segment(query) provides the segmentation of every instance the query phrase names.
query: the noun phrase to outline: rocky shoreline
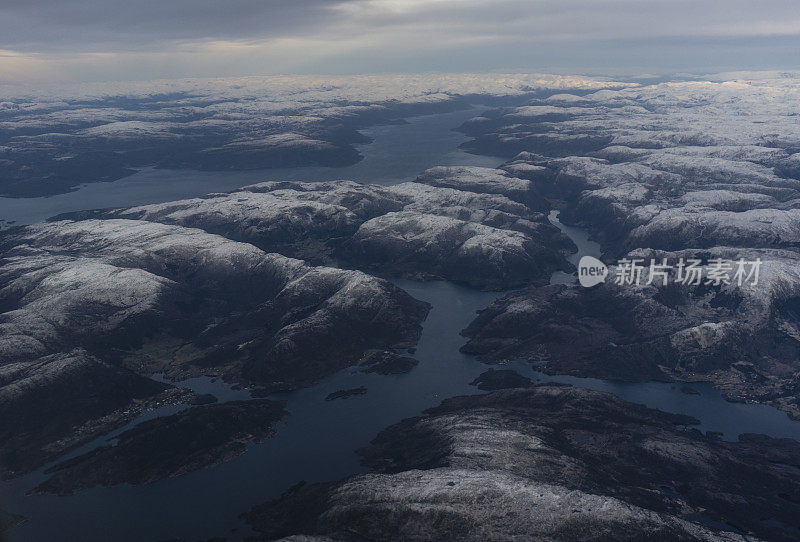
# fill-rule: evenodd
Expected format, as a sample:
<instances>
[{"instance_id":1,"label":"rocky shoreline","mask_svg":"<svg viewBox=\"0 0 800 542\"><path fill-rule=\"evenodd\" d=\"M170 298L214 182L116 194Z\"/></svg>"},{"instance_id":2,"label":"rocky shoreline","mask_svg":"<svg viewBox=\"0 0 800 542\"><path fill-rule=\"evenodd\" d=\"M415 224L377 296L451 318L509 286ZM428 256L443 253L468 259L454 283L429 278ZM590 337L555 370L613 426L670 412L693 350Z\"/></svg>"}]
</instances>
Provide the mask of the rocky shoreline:
<instances>
[{"instance_id":1,"label":"rocky shoreline","mask_svg":"<svg viewBox=\"0 0 800 542\"><path fill-rule=\"evenodd\" d=\"M111 486L123 483L137 485L151 483L164 478L181 475L232 459L244 453L249 442L262 440L274 434L276 424L287 415L282 403L268 400L229 401L223 404L192 408L173 415L143 422L115 437L116 444L99 447L87 453L56 464L45 471L50 477L33 489L32 493L51 493L66 495L98 485Z\"/></svg>"},{"instance_id":2,"label":"rocky shoreline","mask_svg":"<svg viewBox=\"0 0 800 542\"><path fill-rule=\"evenodd\" d=\"M436 168L422 173L415 181L387 187L342 181L317 183L291 182L265 182L225 194L213 194L206 197L110 211L74 213L57 218L68 219L131 219L194 228L321 265L333 265L365 270L388 276L412 278L419 280L444 279L486 289L506 289L533 283L545 283L554 270L571 270L563 255L575 249L573 243L548 221L546 215L523 202L534 200L546 210L550 205L536 193L533 183L496 169L473 167Z\"/></svg>"},{"instance_id":3,"label":"rocky shoreline","mask_svg":"<svg viewBox=\"0 0 800 542\"><path fill-rule=\"evenodd\" d=\"M341 540L356 538L426 540L457 537L469 540L525 538L579 539L748 540L755 538L790 541L799 525L795 511L800 481L795 465L800 464L800 445L795 441L748 435L733 443L683 427L694 420L628 403L609 394L560 386L538 386L529 388L503 390L484 395L448 399L422 417L407 419L383 431L361 453L372 472L355 476L339 482L296 486L280 499L258 506L246 514L247 521L268 540L295 534Z\"/></svg>"},{"instance_id":4,"label":"rocky shoreline","mask_svg":"<svg viewBox=\"0 0 800 542\"><path fill-rule=\"evenodd\" d=\"M571 269L564 257L573 244L540 213L521 203L533 197L532 183L486 168L433 168L414 182L386 188L343 181L326 183L264 183L226 194L136 208L77 213L48 222L6 230L0 238L0 301L5 312L0 316L0 354L12 362L0 366L0 410L7 412L19 409L50 422L37 433L24 429L41 425L3 416L5 479L28 472L69 450L131 420L152 404L204 403L206 399L147 378L157 372L172 380L205 374L258 389L258 394L307 386L343 368L358 364L366 373L397 374L411 370L418 361L394 352L415 346L429 307L385 280L346 267L366 269L382 275L460 281L486 289L545 283L552 271ZM82 385L70 389L59 385L67 379L79 379ZM119 387L130 391L105 398L102 393ZM91 396L94 404L62 410L63 404L81 405ZM46 390L53 401L35 402Z\"/></svg>"},{"instance_id":5,"label":"rocky shoreline","mask_svg":"<svg viewBox=\"0 0 800 542\"><path fill-rule=\"evenodd\" d=\"M3 510L0 510L0 535L15 526L28 520L23 516L12 514Z\"/></svg>"},{"instance_id":6,"label":"rocky shoreline","mask_svg":"<svg viewBox=\"0 0 800 542\"><path fill-rule=\"evenodd\" d=\"M278 390L307 385L357 361L367 349L411 347L415 344L428 308L388 282L358 272L307 266L301 262L197 230L142 221L88 220L42 224L7 232L3 237L2 300L6 310L0 319L3 364L0 368L0 411L8 413L2 419L4 477L25 473L66 449L55 443L68 438L74 447L108 431L112 420L121 426L148 405L165 402L155 397L171 389L172 402L188 402L188 394L147 378L158 371L172 378L207 374ZM32 416L47 420L47 424L33 423ZM73 379L78 386L62 385Z\"/></svg>"}]
</instances>

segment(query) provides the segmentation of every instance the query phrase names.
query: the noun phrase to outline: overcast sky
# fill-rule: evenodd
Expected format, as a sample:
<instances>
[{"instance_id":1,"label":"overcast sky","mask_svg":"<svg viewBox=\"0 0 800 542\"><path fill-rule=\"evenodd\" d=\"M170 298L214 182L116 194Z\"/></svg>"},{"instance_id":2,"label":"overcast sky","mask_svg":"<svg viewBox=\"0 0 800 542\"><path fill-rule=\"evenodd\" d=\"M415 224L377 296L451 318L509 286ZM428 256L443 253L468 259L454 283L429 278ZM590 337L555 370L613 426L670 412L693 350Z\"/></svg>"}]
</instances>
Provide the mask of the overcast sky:
<instances>
[{"instance_id":1,"label":"overcast sky","mask_svg":"<svg viewBox=\"0 0 800 542\"><path fill-rule=\"evenodd\" d=\"M622 74L724 71L736 69L800 68L800 0L249 0L0 0L0 82L91 81L286 73L327 73L535 71Z\"/></svg>"}]
</instances>

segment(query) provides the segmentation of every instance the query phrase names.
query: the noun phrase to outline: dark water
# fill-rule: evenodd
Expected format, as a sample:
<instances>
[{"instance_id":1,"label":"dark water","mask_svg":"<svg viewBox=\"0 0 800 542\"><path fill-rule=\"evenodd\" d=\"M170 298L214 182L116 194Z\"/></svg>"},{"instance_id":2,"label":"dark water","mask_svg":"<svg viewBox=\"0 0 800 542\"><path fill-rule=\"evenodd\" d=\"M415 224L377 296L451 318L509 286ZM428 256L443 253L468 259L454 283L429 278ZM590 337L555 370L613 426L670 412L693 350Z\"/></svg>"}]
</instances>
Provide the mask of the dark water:
<instances>
[{"instance_id":1,"label":"dark water","mask_svg":"<svg viewBox=\"0 0 800 542\"><path fill-rule=\"evenodd\" d=\"M11 541L127 541L160 540L176 537L199 541L218 535L237 541L251 534L237 515L262 501L274 498L301 480L309 482L334 480L363 471L355 450L367 444L381 429L456 395L480 392L468 384L488 367L457 351L466 340L458 334L475 317L475 313L503 293L480 292L445 282L418 283L404 280L395 282L415 297L433 304L415 355L421 363L407 375L380 376L347 369L329 377L316 386L272 396L286 401L290 415L271 439L249 445L247 453L227 463L149 485L90 489L69 497L23 495L46 477L40 472L0 485L0 508L32 518L7 534ZM744 431L800 439L800 425L778 410L767 406L730 403L708 384L691 384L700 395L686 395L680 386L660 383L635 384L562 376L551 377L537 372L528 363L518 362L507 366L531 378L612 392L629 400L668 411L688 414L700 420L700 429L718 431L731 440ZM407 178L434 164L465 158L454 148L463 138L448 129L464 120L456 114L417 119L410 125L375 128L375 159L397 157L397 149L417 149L420 153L404 152L396 165L383 168L383 175L369 179L389 183ZM222 401L248 398L247 390L233 390L223 382L204 377L178 383L202 393L213 393ZM149 196L145 192L166 184L176 189L171 182L143 183L139 197L153 201L191 196L188 180L196 173L172 171L172 175L187 175L183 194L167 191ZM580 249L574 260L586 253L599 255L599 248L581 230L560 225ZM445 138L439 159L419 147L421 129ZM257 179L242 180L241 174L194 189L196 193L231 188ZM367 387L367 394L328 402L324 398L334 390ZM82 453L122 432L123 427L70 455ZM147 413L141 420L172 413L183 407L170 407ZM367 145L362 168L372 167ZM85 189L107 189L119 183L89 186ZM106 192L100 199L107 205L115 196ZM98 200L86 200L81 207L95 207ZM497 165L498 159L486 159L485 165ZM38 214L53 214L41 208ZM558 225L557 215L550 218Z\"/></svg>"},{"instance_id":2,"label":"dark water","mask_svg":"<svg viewBox=\"0 0 800 542\"><path fill-rule=\"evenodd\" d=\"M468 165L495 167L505 160L501 158L471 155L456 148L469 138L452 129L481 112L482 107L467 110L409 118L407 124L378 126L361 131L374 142L356 147L365 159L351 166L337 168L323 167L280 168L263 170L210 172L189 170L169 170L146 168L128 177L113 182L84 184L74 192L38 198L0 198L0 219L21 224L37 222L58 214L80 210L139 205L164 202L199 196L212 192L228 191L250 184L270 180L295 180L318 181L340 179L387 185L412 180L423 170L438 165Z\"/></svg>"},{"instance_id":3,"label":"dark water","mask_svg":"<svg viewBox=\"0 0 800 542\"><path fill-rule=\"evenodd\" d=\"M588 255L599 259L602 253L600 245L589 238L589 234L583 229L563 224L559 219L559 211L553 209L549 214L548 218L552 224L559 228L563 233L569 237L577 247L577 252L567 258L576 268L582 256ZM572 284L577 282L577 273L568 274L562 271L557 271L552 274L550 284Z\"/></svg>"},{"instance_id":4,"label":"dark water","mask_svg":"<svg viewBox=\"0 0 800 542\"><path fill-rule=\"evenodd\" d=\"M701 424L693 426L702 431L720 432L725 440L737 441L738 435L745 433L759 433L778 438L791 438L800 441L800 423L790 419L786 413L766 405L728 402L710 383L704 382L685 384L673 384L656 382L634 383L575 377L563 375L550 376L532 370L534 377L546 382L551 381L571 384L578 387L609 392L629 401L665 411L693 416L699 420ZM688 393L681 391L689 389L694 392Z\"/></svg>"},{"instance_id":5,"label":"dark water","mask_svg":"<svg viewBox=\"0 0 800 542\"><path fill-rule=\"evenodd\" d=\"M39 473L0 486L0 496L5 508L31 517L31 521L10 532L11 540L137 541L163 539L179 536L194 540L223 535L235 540L247 535L246 527L237 520L237 515L253 505L278 496L289 487L302 480L311 482L337 479L363 470L354 451L365 445L386 426L440 403L446 397L477 392L469 383L486 369L484 365L457 351L465 340L457 334L471 321L476 311L490 303L498 294L476 291L444 282L419 283L408 281L397 281L412 295L433 304L415 355L421 363L408 374L387 376L360 373L352 369L341 371L314 387L271 396L286 401L290 415L273 438L249 446L247 453L229 462L183 476L144 486L120 486L87 490L70 497L36 496L21 498L22 494L45 478ZM240 398L243 392L232 391L222 382L201 378L183 382L200 392L214 393L224 400ZM342 400L324 401L329 392L363 386L368 389L367 394ZM514 364L519 371L530 371L528 364Z\"/></svg>"}]
</instances>

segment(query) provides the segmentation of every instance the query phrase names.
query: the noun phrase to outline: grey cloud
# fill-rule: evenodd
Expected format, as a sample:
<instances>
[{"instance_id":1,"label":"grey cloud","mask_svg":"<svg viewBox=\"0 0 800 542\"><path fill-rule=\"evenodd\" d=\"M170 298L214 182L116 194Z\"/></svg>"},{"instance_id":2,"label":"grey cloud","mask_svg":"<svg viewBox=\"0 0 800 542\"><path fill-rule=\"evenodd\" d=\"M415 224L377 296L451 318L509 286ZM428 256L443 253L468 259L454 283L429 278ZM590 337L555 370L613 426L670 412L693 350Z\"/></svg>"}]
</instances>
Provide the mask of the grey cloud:
<instances>
[{"instance_id":1,"label":"grey cloud","mask_svg":"<svg viewBox=\"0 0 800 542\"><path fill-rule=\"evenodd\" d=\"M795 0L675 0L561 0L557 2L538 0L454 1L412 2L403 7L403 1L385 2L369 0L45 0L7 0L0 5L0 47L20 51L36 51L64 48L74 51L155 48L165 41L228 40L260 40L276 37L317 35L321 37L394 28L400 36L430 25L434 34L451 34L466 38L475 36L524 37L534 40L558 39L578 35L583 38L612 39L639 35L666 36L770 32L793 21L800 23L800 8Z\"/></svg>"},{"instance_id":2,"label":"grey cloud","mask_svg":"<svg viewBox=\"0 0 800 542\"><path fill-rule=\"evenodd\" d=\"M274 0L6 0L0 4L0 50L39 54L24 58L0 59L0 81L145 79L161 77L224 76L258 73L339 73L449 71L584 71L611 73L693 71L800 67L796 52L800 37L800 3L795 0L608 0ZM105 56L84 57L80 53L113 53Z\"/></svg>"},{"instance_id":3,"label":"grey cloud","mask_svg":"<svg viewBox=\"0 0 800 542\"><path fill-rule=\"evenodd\" d=\"M73 51L146 49L157 47L165 41L180 40L242 40L302 34L334 22L341 15L335 8L340 2L328 0L228 0L83 0L79 1L39 0L10 0L0 4L0 47L20 51L48 51L58 47Z\"/></svg>"}]
</instances>

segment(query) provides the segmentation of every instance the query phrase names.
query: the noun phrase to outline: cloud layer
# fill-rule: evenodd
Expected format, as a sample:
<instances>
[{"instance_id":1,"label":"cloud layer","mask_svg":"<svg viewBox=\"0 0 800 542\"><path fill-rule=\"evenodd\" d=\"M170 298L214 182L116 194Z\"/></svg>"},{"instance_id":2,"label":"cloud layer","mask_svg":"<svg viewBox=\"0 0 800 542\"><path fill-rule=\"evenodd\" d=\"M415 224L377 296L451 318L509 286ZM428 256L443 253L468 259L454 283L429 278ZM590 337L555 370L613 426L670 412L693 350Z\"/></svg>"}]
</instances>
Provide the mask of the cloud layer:
<instances>
[{"instance_id":1,"label":"cloud layer","mask_svg":"<svg viewBox=\"0 0 800 542\"><path fill-rule=\"evenodd\" d=\"M793 0L694 0L500 0L494 1L456 0L233 0L227 3L208 0L61 0L7 0L0 8L0 77L6 80L103 79L228 75L252 73L352 73L386 71L443 71L558 68L588 71L661 71L747 68L794 67L797 47L800 42L800 8Z\"/></svg>"}]
</instances>

